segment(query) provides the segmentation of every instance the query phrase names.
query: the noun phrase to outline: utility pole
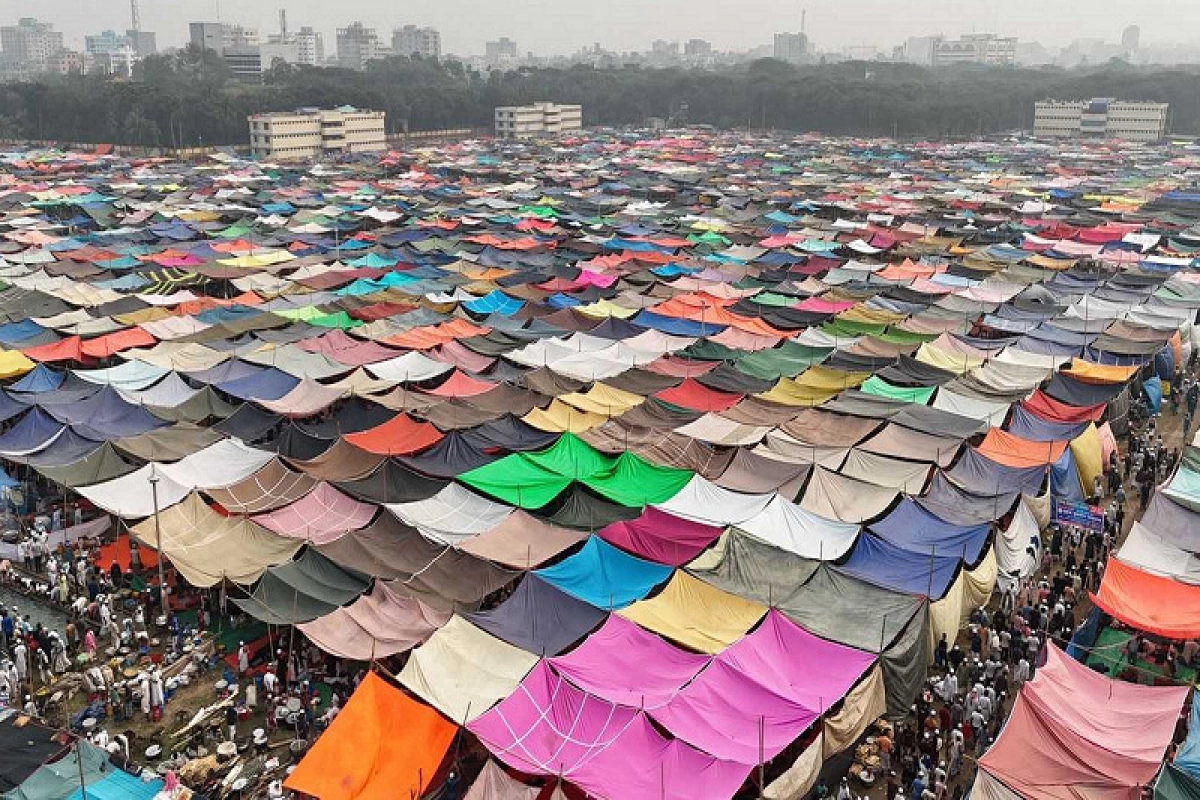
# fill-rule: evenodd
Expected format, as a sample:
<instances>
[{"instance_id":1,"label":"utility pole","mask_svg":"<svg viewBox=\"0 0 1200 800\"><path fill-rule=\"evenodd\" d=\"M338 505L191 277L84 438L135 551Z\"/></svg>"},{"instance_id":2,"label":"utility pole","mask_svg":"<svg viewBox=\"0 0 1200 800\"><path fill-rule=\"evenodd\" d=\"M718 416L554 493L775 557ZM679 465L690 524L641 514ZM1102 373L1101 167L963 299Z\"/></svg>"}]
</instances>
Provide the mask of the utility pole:
<instances>
[{"instance_id":1,"label":"utility pole","mask_svg":"<svg viewBox=\"0 0 1200 800\"><path fill-rule=\"evenodd\" d=\"M167 589L164 572L164 563L165 557L162 551L160 520L157 487L160 480L156 474L152 472L149 481L151 485L154 515L155 541L157 560L157 567L162 614L164 620L169 619L169 607Z\"/></svg>"}]
</instances>

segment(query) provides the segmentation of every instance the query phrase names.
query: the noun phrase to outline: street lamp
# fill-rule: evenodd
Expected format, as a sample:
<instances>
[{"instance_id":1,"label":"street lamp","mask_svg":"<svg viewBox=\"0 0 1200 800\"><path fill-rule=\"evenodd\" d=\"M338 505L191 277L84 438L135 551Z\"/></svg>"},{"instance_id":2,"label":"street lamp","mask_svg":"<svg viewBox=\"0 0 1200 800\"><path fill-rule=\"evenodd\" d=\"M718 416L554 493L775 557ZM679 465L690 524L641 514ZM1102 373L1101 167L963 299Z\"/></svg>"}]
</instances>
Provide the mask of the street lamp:
<instances>
[{"instance_id":1,"label":"street lamp","mask_svg":"<svg viewBox=\"0 0 1200 800\"><path fill-rule=\"evenodd\" d=\"M152 491L153 508L154 512L155 544L157 559L157 567L160 591L160 597L162 608L162 615L165 622L169 617L169 612L167 592L164 573L164 556L161 543L161 534L157 488L160 478L154 473L153 468L149 481Z\"/></svg>"}]
</instances>

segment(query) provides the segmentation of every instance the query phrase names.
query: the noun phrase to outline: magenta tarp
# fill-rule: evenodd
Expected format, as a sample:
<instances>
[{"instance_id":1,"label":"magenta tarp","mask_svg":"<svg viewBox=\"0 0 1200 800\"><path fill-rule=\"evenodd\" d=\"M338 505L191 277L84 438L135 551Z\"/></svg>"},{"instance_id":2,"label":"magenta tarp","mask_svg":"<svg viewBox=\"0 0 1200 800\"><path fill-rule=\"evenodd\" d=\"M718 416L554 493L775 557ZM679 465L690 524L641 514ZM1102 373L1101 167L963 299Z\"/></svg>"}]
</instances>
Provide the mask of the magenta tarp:
<instances>
[{"instance_id":1,"label":"magenta tarp","mask_svg":"<svg viewBox=\"0 0 1200 800\"><path fill-rule=\"evenodd\" d=\"M598 797L626 800L648 800L732 797L749 774L749 766L716 759L682 742L661 737L639 709L613 703L582 691L554 672L547 661L540 662L510 696L467 726L494 756L515 769L530 774L562 777Z\"/></svg>"},{"instance_id":2,"label":"magenta tarp","mask_svg":"<svg viewBox=\"0 0 1200 800\"><path fill-rule=\"evenodd\" d=\"M600 537L611 544L648 560L673 566L680 566L690 561L720 536L722 529L678 517L648 505L641 515L634 519L610 524L597 533Z\"/></svg>"},{"instance_id":3,"label":"magenta tarp","mask_svg":"<svg viewBox=\"0 0 1200 800\"><path fill-rule=\"evenodd\" d=\"M1022 689L1011 715L995 744L980 761L980 767L1018 794L1032 800L1074 800L1082 796L1092 800L1137 800L1153 779L1169 745L1189 687L1150 687L1113 680L1080 665L1051 644L1046 647L1047 663Z\"/></svg>"},{"instance_id":4,"label":"magenta tarp","mask_svg":"<svg viewBox=\"0 0 1200 800\"><path fill-rule=\"evenodd\" d=\"M605 623L566 655L549 659L555 670L578 687L605 700L648 710L657 708L669 702L710 660L709 656L695 654L679 649L634 623L616 615L610 615Z\"/></svg>"},{"instance_id":5,"label":"magenta tarp","mask_svg":"<svg viewBox=\"0 0 1200 800\"><path fill-rule=\"evenodd\" d=\"M715 756L752 766L775 756L799 737L818 718L843 697L873 662L876 656L813 636L772 608L759 628L725 650L667 705L652 712L654 719L680 738Z\"/></svg>"},{"instance_id":6,"label":"magenta tarp","mask_svg":"<svg viewBox=\"0 0 1200 800\"><path fill-rule=\"evenodd\" d=\"M313 490L295 502L270 512L252 517L253 521L282 536L305 540L318 545L327 544L340 538L348 532L364 528L371 522L378 510L376 506L357 501L325 482L320 482Z\"/></svg>"}]
</instances>

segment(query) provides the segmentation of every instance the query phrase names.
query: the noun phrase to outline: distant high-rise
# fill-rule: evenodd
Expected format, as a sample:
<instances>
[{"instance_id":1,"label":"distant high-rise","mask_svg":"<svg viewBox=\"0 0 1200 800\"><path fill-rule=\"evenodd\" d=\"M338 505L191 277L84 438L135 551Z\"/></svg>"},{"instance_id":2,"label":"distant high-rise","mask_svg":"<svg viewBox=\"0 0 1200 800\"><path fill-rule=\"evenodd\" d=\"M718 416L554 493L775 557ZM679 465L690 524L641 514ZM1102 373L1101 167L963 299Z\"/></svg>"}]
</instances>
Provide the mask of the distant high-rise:
<instances>
[{"instance_id":1,"label":"distant high-rise","mask_svg":"<svg viewBox=\"0 0 1200 800\"><path fill-rule=\"evenodd\" d=\"M1121 45L1122 49L1128 56L1137 53L1140 47L1140 27L1137 25L1130 25L1123 30L1121 38Z\"/></svg>"},{"instance_id":2,"label":"distant high-rise","mask_svg":"<svg viewBox=\"0 0 1200 800\"><path fill-rule=\"evenodd\" d=\"M191 22L189 26L190 43L198 47L212 50L222 55L226 49L253 47L259 45L259 35L257 29L236 24L217 22Z\"/></svg>"},{"instance_id":3,"label":"distant high-rise","mask_svg":"<svg viewBox=\"0 0 1200 800\"><path fill-rule=\"evenodd\" d=\"M16 26L0 26L0 57L3 61L6 72L34 75L57 70L59 53L64 50L62 33L54 30L53 24L40 22L36 18L26 17L19 20Z\"/></svg>"},{"instance_id":4,"label":"distant high-rise","mask_svg":"<svg viewBox=\"0 0 1200 800\"><path fill-rule=\"evenodd\" d=\"M313 66L321 66L325 60L325 55L323 39L323 34L308 26L303 26L296 35L298 51L298 63Z\"/></svg>"},{"instance_id":5,"label":"distant high-rise","mask_svg":"<svg viewBox=\"0 0 1200 800\"><path fill-rule=\"evenodd\" d=\"M491 64L499 64L516 60L518 56L517 42L507 37L502 37L495 41L489 41L485 43L485 58Z\"/></svg>"},{"instance_id":6,"label":"distant high-rise","mask_svg":"<svg viewBox=\"0 0 1200 800\"><path fill-rule=\"evenodd\" d=\"M336 34L337 56L339 66L345 68L359 71L363 70L368 62L385 57L388 53L378 36L376 29L367 27L357 21L346 27L337 29Z\"/></svg>"},{"instance_id":7,"label":"distant high-rise","mask_svg":"<svg viewBox=\"0 0 1200 800\"><path fill-rule=\"evenodd\" d=\"M418 56L429 59L439 59L441 55L441 35L438 30L430 27L420 27L413 25L406 25L401 28L395 29L392 35L392 54L398 56Z\"/></svg>"},{"instance_id":8,"label":"distant high-rise","mask_svg":"<svg viewBox=\"0 0 1200 800\"><path fill-rule=\"evenodd\" d=\"M775 34L773 52L774 58L794 64L804 63L809 57L809 44L807 35L802 32L794 33L784 32Z\"/></svg>"},{"instance_id":9,"label":"distant high-rise","mask_svg":"<svg viewBox=\"0 0 1200 800\"><path fill-rule=\"evenodd\" d=\"M966 34L956 40L940 39L934 43L932 54L932 66L945 66L968 63L983 64L995 66L1012 66L1016 61L1017 38L1013 37L1001 37L994 34Z\"/></svg>"},{"instance_id":10,"label":"distant high-rise","mask_svg":"<svg viewBox=\"0 0 1200 800\"><path fill-rule=\"evenodd\" d=\"M699 57L707 56L712 54L712 44L706 40L693 38L688 40L684 46L684 56Z\"/></svg>"}]
</instances>

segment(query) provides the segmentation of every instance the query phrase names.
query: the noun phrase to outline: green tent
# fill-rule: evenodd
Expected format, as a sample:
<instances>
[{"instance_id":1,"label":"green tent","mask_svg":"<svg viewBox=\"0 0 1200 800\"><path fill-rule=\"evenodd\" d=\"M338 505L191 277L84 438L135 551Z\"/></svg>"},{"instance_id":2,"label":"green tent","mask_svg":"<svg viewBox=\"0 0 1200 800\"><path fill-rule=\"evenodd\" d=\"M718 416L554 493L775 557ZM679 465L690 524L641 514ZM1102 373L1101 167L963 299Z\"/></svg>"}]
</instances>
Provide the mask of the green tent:
<instances>
[{"instance_id":1,"label":"green tent","mask_svg":"<svg viewBox=\"0 0 1200 800\"><path fill-rule=\"evenodd\" d=\"M924 405L928 403L937 387L904 387L896 386L877 376L873 376L862 384L860 391L885 398Z\"/></svg>"},{"instance_id":2,"label":"green tent","mask_svg":"<svg viewBox=\"0 0 1200 800\"><path fill-rule=\"evenodd\" d=\"M1154 800L1200 800L1200 780L1169 763L1164 765L1155 783L1153 796Z\"/></svg>"}]
</instances>

